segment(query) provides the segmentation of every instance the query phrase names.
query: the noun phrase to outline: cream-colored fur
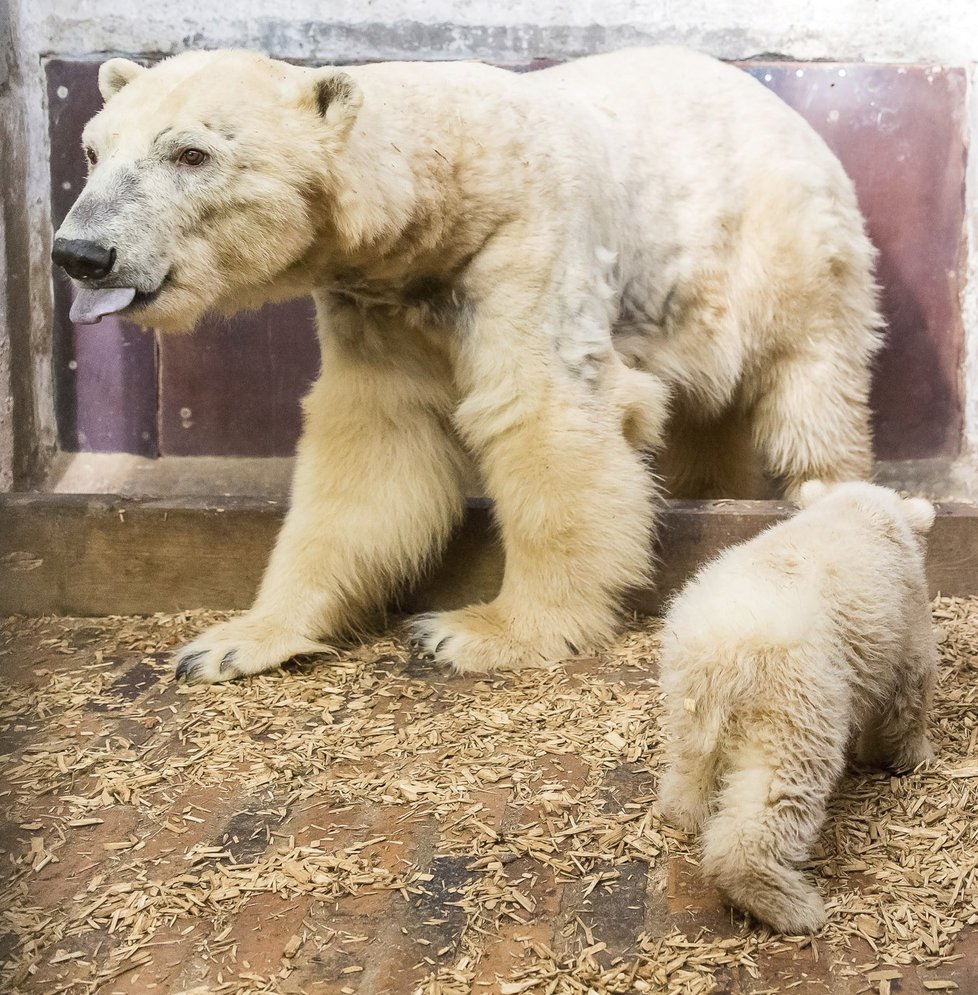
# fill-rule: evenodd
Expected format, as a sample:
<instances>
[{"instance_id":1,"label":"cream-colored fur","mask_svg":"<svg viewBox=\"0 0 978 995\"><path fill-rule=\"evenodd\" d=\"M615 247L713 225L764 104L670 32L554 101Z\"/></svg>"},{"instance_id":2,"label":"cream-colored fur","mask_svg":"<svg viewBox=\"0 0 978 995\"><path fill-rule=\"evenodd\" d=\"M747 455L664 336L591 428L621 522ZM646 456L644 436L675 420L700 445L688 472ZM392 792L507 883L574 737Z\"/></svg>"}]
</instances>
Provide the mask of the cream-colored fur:
<instances>
[{"instance_id":1,"label":"cream-colored fur","mask_svg":"<svg viewBox=\"0 0 978 995\"><path fill-rule=\"evenodd\" d=\"M806 860L825 817L826 801L843 770L848 746L854 739L861 760L906 772L932 755L925 730L936 674L937 653L924 574L924 536L933 522L934 508L922 499L901 500L894 492L868 484L810 482L800 489L803 512L730 550L698 573L673 602L664 624L661 678L667 704L671 762L659 788L662 809L687 830L703 829L703 870L733 903L782 932L799 933L817 929L824 920L823 902L795 865Z\"/></svg>"},{"instance_id":2,"label":"cream-colored fur","mask_svg":"<svg viewBox=\"0 0 978 995\"><path fill-rule=\"evenodd\" d=\"M86 127L85 142L98 162L59 236L98 241L118 252L111 284L139 291L124 317L170 332L190 328L209 309L228 313L311 292L316 301L323 358L322 376L307 399L291 508L253 610L201 636L180 655L179 673L206 682L262 671L357 624L438 552L461 514L463 482L473 462L495 507L507 559L502 591L493 603L419 619L414 633L420 650L465 672L548 663L601 644L612 634L624 590L647 581L656 491L642 452L662 444L671 393L694 427L675 435L669 466L695 465L696 421L736 420L769 471L793 491L804 478L859 476L869 471L868 365L878 342L871 251L849 180L824 144L798 116L742 72L684 50L638 48L524 76L476 64L389 64L310 70L239 52L186 53L148 70L113 59L99 73L106 106ZM739 461L729 460L710 488L743 488ZM180 156L185 147L206 152L206 162L189 167ZM696 471L681 486L707 486Z\"/></svg>"}]
</instances>

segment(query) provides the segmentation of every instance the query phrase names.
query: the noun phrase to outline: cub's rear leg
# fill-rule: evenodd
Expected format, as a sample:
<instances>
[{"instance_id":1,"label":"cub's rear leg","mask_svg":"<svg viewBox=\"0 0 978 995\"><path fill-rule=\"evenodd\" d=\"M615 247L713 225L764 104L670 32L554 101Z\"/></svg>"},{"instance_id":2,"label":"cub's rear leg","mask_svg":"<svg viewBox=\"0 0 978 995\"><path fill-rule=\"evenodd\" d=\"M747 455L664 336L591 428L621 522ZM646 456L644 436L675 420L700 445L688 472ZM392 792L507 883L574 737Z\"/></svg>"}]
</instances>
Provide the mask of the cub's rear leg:
<instances>
[{"instance_id":1,"label":"cub's rear leg","mask_svg":"<svg viewBox=\"0 0 978 995\"><path fill-rule=\"evenodd\" d=\"M814 713L807 722L763 729L752 724L751 740L729 752L723 786L704 830L702 869L731 903L785 934L811 933L824 923L824 902L796 865L808 858L826 814L827 800L844 767L844 745L829 734L817 734L821 724Z\"/></svg>"},{"instance_id":2,"label":"cub's rear leg","mask_svg":"<svg viewBox=\"0 0 978 995\"><path fill-rule=\"evenodd\" d=\"M699 744L684 741L677 748L678 754L661 779L659 785L660 808L666 817L687 832L695 832L701 829L709 814L710 802L716 791L717 767L718 758L715 753L714 744L710 744L705 748Z\"/></svg>"},{"instance_id":3,"label":"cub's rear leg","mask_svg":"<svg viewBox=\"0 0 978 995\"><path fill-rule=\"evenodd\" d=\"M931 629L930 611L921 619L904 659L896 669L897 682L891 695L877 715L873 717L860 738L859 759L866 763L905 774L934 756L934 752L926 734L937 675L937 649Z\"/></svg>"}]
</instances>

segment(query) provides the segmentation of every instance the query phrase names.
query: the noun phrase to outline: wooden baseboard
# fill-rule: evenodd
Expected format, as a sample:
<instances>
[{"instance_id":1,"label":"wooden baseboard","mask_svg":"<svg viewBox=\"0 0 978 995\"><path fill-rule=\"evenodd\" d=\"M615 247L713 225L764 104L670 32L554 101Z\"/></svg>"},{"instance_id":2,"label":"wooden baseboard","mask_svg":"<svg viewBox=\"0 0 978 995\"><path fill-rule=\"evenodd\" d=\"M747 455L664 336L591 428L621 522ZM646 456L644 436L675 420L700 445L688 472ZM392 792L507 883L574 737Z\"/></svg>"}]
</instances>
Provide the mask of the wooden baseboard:
<instances>
[{"instance_id":1,"label":"wooden baseboard","mask_svg":"<svg viewBox=\"0 0 978 995\"><path fill-rule=\"evenodd\" d=\"M283 503L259 498L193 498L139 499L100 495L15 493L0 495L0 614L65 615L145 614L194 608L241 609L250 605L286 508ZM703 563L725 547L748 538L788 514L787 506L769 501L667 502L662 514L655 587L635 592L634 605L651 614ZM472 501L463 524L437 567L403 597L402 605L410 611L448 608L493 597L501 579L502 557L486 502ZM928 573L932 592L959 596L978 595L978 507L970 504L938 504L939 513L929 542Z\"/></svg>"}]
</instances>

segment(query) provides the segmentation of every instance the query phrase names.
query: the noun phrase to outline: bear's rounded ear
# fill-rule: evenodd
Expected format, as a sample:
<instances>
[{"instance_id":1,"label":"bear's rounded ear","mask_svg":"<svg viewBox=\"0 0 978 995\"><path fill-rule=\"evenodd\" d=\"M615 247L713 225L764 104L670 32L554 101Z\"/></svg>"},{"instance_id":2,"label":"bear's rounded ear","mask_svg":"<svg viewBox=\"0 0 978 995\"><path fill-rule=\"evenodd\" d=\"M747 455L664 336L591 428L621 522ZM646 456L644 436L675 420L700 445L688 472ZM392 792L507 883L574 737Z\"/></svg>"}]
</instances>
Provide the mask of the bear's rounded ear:
<instances>
[{"instance_id":1,"label":"bear's rounded ear","mask_svg":"<svg viewBox=\"0 0 978 995\"><path fill-rule=\"evenodd\" d=\"M932 526L935 519L935 510L930 501L920 497L904 499L902 503L903 510L911 530L919 534L926 534Z\"/></svg>"},{"instance_id":2,"label":"bear's rounded ear","mask_svg":"<svg viewBox=\"0 0 978 995\"><path fill-rule=\"evenodd\" d=\"M825 482L818 480L809 480L802 484L799 490L796 502L801 509L805 509L825 495L829 490L828 486Z\"/></svg>"},{"instance_id":3,"label":"bear's rounded ear","mask_svg":"<svg viewBox=\"0 0 978 995\"><path fill-rule=\"evenodd\" d=\"M104 101L107 102L138 75L146 71L145 67L126 59L120 58L114 58L100 65L98 76L99 89Z\"/></svg>"},{"instance_id":4,"label":"bear's rounded ear","mask_svg":"<svg viewBox=\"0 0 978 995\"><path fill-rule=\"evenodd\" d=\"M362 92L350 75L342 71L329 67L315 72L310 90L307 94L307 101L329 127L344 131L349 129L356 117L363 100Z\"/></svg>"}]
</instances>

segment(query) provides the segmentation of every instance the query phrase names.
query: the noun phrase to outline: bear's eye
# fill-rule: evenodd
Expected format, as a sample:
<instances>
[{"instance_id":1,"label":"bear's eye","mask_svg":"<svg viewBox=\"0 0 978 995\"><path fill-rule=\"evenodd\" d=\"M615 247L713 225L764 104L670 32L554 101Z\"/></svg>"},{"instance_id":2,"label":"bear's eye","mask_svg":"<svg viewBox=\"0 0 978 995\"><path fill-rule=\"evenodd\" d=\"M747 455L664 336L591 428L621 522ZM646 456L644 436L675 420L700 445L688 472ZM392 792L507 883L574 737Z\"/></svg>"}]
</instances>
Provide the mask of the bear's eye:
<instances>
[{"instance_id":1,"label":"bear's eye","mask_svg":"<svg viewBox=\"0 0 978 995\"><path fill-rule=\"evenodd\" d=\"M205 163L209 156L204 152L195 148L189 148L182 151L178 158L178 162L183 165L192 166L199 166Z\"/></svg>"},{"instance_id":2,"label":"bear's eye","mask_svg":"<svg viewBox=\"0 0 978 995\"><path fill-rule=\"evenodd\" d=\"M85 148L85 153L89 163L93 166L98 162L98 156L94 149L90 148Z\"/></svg>"}]
</instances>

